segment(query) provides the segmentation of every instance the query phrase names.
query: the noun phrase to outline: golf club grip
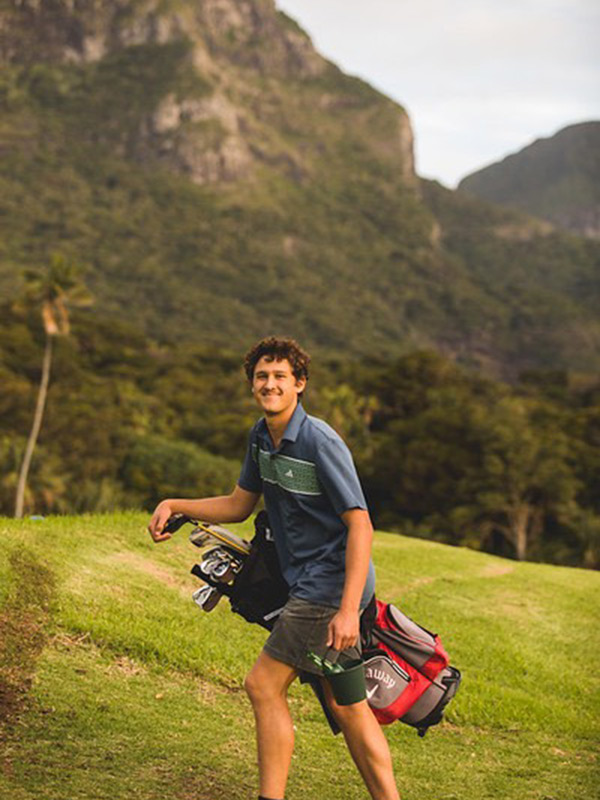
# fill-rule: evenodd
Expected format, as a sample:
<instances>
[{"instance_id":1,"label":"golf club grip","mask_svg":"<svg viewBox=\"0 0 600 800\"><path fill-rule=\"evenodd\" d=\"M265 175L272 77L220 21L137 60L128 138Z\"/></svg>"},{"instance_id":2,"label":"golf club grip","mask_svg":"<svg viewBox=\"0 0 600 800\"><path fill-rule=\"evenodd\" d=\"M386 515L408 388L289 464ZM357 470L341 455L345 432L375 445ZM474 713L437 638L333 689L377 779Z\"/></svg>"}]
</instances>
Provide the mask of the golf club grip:
<instances>
[{"instance_id":1,"label":"golf club grip","mask_svg":"<svg viewBox=\"0 0 600 800\"><path fill-rule=\"evenodd\" d=\"M171 516L167 521L161 533L175 534L185 523L196 523L191 518L183 514L178 513Z\"/></svg>"}]
</instances>

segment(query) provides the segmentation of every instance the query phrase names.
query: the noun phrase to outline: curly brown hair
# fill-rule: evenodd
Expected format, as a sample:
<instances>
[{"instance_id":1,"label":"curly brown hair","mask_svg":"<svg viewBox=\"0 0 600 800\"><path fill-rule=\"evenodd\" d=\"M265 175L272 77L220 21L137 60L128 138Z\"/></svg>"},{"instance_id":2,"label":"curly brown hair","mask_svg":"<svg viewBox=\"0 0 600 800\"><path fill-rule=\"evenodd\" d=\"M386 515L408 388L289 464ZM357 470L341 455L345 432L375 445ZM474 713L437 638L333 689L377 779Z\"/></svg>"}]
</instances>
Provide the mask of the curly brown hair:
<instances>
[{"instance_id":1,"label":"curly brown hair","mask_svg":"<svg viewBox=\"0 0 600 800\"><path fill-rule=\"evenodd\" d=\"M272 336L263 339L253 346L246 354L244 360L244 368L248 381L252 384L256 365L261 358L266 357L268 361L287 359L291 366L294 377L298 380L303 379L309 380L308 368L310 361L310 356L293 338L281 338Z\"/></svg>"}]
</instances>

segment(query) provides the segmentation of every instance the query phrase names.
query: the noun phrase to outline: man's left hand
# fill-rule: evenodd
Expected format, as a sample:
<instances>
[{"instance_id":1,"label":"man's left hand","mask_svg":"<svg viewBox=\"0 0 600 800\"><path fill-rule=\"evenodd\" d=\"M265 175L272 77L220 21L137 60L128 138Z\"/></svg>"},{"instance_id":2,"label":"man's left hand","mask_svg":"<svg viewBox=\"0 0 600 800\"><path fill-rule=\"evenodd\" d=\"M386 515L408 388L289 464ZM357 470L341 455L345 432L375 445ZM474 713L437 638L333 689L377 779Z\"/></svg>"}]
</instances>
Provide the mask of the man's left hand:
<instances>
[{"instance_id":1,"label":"man's left hand","mask_svg":"<svg viewBox=\"0 0 600 800\"><path fill-rule=\"evenodd\" d=\"M356 646L359 637L360 629L359 615L358 611L352 611L340 609L330 622L328 628L328 635L327 646L340 651Z\"/></svg>"}]
</instances>

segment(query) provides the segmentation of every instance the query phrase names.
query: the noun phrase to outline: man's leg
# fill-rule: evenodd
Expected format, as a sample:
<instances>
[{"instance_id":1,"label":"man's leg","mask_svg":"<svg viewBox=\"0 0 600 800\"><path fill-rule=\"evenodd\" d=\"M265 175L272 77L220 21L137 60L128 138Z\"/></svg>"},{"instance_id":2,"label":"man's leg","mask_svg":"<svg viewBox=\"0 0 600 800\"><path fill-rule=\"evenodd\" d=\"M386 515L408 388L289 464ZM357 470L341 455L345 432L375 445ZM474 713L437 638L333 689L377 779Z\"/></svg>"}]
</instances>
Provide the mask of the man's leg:
<instances>
[{"instance_id":1,"label":"man's leg","mask_svg":"<svg viewBox=\"0 0 600 800\"><path fill-rule=\"evenodd\" d=\"M386 738L380 726L365 700L348 706L340 706L336 703L328 682L324 679L323 684L328 703L341 728L351 755L373 800L401 800L398 791L394 777L391 756Z\"/></svg>"},{"instance_id":2,"label":"man's leg","mask_svg":"<svg viewBox=\"0 0 600 800\"><path fill-rule=\"evenodd\" d=\"M252 704L256 723L260 792L261 796L275 800L283 800L290 766L294 743L294 731L287 701L287 693L290 685L298 674L295 668L273 658L263 650L246 678L244 685Z\"/></svg>"}]
</instances>

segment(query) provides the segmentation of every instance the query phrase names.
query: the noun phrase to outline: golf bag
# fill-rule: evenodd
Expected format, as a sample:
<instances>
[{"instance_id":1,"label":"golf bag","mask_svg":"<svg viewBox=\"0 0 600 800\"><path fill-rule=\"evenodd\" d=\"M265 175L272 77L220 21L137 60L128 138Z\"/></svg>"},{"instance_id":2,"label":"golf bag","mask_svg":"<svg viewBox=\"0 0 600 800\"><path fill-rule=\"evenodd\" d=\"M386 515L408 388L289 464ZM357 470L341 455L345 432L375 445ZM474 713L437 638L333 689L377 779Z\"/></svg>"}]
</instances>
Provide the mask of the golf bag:
<instances>
[{"instance_id":1,"label":"golf bag","mask_svg":"<svg viewBox=\"0 0 600 800\"><path fill-rule=\"evenodd\" d=\"M431 633L414 622L393 605L376 600L369 625L363 636L363 655L368 702L377 720L383 725L399 720L416 728L420 736L424 736L428 729L441 721L445 707L454 696L459 686L461 677L459 670L449 665L449 658L437 635Z\"/></svg>"},{"instance_id":2,"label":"golf bag","mask_svg":"<svg viewBox=\"0 0 600 800\"><path fill-rule=\"evenodd\" d=\"M281 572L277 554L266 512L262 510L255 519L255 535L250 543L217 526L201 526L201 539L195 531L190 538L197 546L203 547L214 542L213 537L219 536L219 545L212 550L217 558L211 562L210 558L194 566L191 572L214 591L208 593L208 606L203 598L198 604L209 612L221 596L228 597L232 611L239 614L246 620L271 630L288 598L289 588ZM218 564L231 564L232 568L219 575Z\"/></svg>"},{"instance_id":3,"label":"golf bag","mask_svg":"<svg viewBox=\"0 0 600 800\"><path fill-rule=\"evenodd\" d=\"M255 535L251 543L251 548L242 568L233 583L230 601L232 610L251 622L259 624L268 630L272 629L289 596L289 587L282 575L266 512L261 510L255 520Z\"/></svg>"},{"instance_id":4,"label":"golf bag","mask_svg":"<svg viewBox=\"0 0 600 800\"><path fill-rule=\"evenodd\" d=\"M361 616L360 634L364 660L368 702L377 720L384 725L398 720L417 729L420 736L424 736L428 728L441 721L445 707L455 694L460 682L460 672L449 664L449 658L438 637L415 623L391 604L385 604L374 597ZM191 570L205 585L193 597L202 609L210 612L223 595L229 598L231 609L248 621L271 630L288 598L289 588L281 572L267 514L262 510L255 519L255 535L250 543L218 526L194 523L198 526L189 539L198 547L213 546L201 564L196 564ZM319 678L311 673L301 673L301 681L310 685L320 702L332 731L337 734L340 730L327 704ZM171 519L166 529L174 531L190 518Z\"/></svg>"}]
</instances>

